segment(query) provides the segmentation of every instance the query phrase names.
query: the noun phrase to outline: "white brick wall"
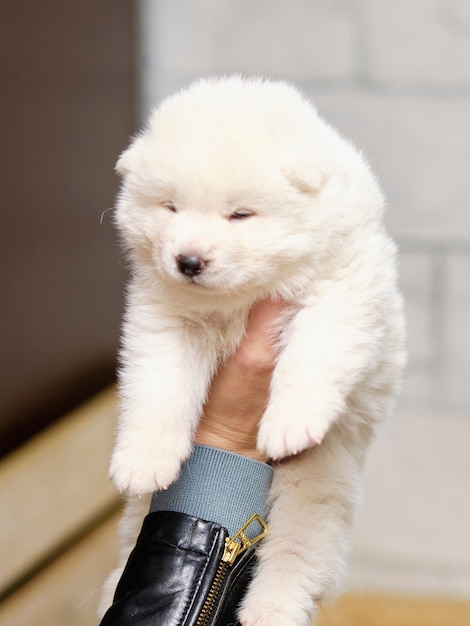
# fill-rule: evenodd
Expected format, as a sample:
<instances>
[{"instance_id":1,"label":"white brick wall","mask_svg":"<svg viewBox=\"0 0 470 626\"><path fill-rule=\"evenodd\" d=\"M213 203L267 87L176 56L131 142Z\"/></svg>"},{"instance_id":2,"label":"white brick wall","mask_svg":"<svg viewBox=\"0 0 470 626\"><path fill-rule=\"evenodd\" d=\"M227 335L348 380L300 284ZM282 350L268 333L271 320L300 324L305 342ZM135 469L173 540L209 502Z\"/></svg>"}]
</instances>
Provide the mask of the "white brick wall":
<instances>
[{"instance_id":1,"label":"white brick wall","mask_svg":"<svg viewBox=\"0 0 470 626\"><path fill-rule=\"evenodd\" d=\"M143 61L145 77L142 83L144 113L163 96L197 77L208 74L241 73L268 75L296 81L307 80L314 76L323 81L349 81L355 70L356 29L353 8L340 0L291 0L287 3L283 0L185 0L142 0ZM325 63L326 49L329 57Z\"/></svg>"},{"instance_id":2,"label":"white brick wall","mask_svg":"<svg viewBox=\"0 0 470 626\"><path fill-rule=\"evenodd\" d=\"M447 256L446 263L447 278L445 306L445 351L443 355L443 372L445 387L445 394L444 401L450 405L457 404L464 412L470 405L470 294L470 248L465 253L453 252Z\"/></svg>"},{"instance_id":3,"label":"white brick wall","mask_svg":"<svg viewBox=\"0 0 470 626\"><path fill-rule=\"evenodd\" d=\"M387 220L402 249L400 260L409 331L409 362L401 404L396 418L385 428L374 449L367 474L367 504L357 531L351 580L353 585L401 588L406 591L428 591L470 596L470 490L467 485L470 474L468 447L470 439L470 57L470 0L184 0L141 0L141 100L144 113L164 95L203 74L236 72L265 74L294 81L312 97L322 114L364 149L382 183L390 204Z\"/></svg>"},{"instance_id":4,"label":"white brick wall","mask_svg":"<svg viewBox=\"0 0 470 626\"><path fill-rule=\"evenodd\" d=\"M440 238L451 237L470 239L470 213L468 209L467 174L470 164L470 97L434 98L394 94L388 95L377 89L344 88L337 91L318 89L311 83L310 92L321 114L334 123L358 145L362 147L370 159L386 193L390 206L388 220L393 233L398 237Z\"/></svg>"},{"instance_id":5,"label":"white brick wall","mask_svg":"<svg viewBox=\"0 0 470 626\"><path fill-rule=\"evenodd\" d=\"M370 78L389 89L399 87L410 87L414 89L424 86L439 88L462 87L470 87L469 54L470 22L470 3L466 0L395 0L388 2L381 0L358 0L357 4L360 8L363 19L367 44L367 56Z\"/></svg>"},{"instance_id":6,"label":"white brick wall","mask_svg":"<svg viewBox=\"0 0 470 626\"><path fill-rule=\"evenodd\" d=\"M402 391L402 404L418 403L422 406L428 406L434 400L433 373L433 368L435 349L433 338L434 321L432 308L434 268L432 259L427 253L410 251L401 254L400 263L401 286L406 296L405 302L407 322L409 361Z\"/></svg>"},{"instance_id":7,"label":"white brick wall","mask_svg":"<svg viewBox=\"0 0 470 626\"><path fill-rule=\"evenodd\" d=\"M468 452L470 429L468 420L450 415L444 420L432 413L408 411L400 411L395 418L384 424L369 459L365 483L366 503L354 537L350 583L354 588L385 589L410 593L468 597L470 593L470 557L468 539L470 512L470 501L468 495L468 478L470 474L470 456Z\"/></svg>"}]
</instances>

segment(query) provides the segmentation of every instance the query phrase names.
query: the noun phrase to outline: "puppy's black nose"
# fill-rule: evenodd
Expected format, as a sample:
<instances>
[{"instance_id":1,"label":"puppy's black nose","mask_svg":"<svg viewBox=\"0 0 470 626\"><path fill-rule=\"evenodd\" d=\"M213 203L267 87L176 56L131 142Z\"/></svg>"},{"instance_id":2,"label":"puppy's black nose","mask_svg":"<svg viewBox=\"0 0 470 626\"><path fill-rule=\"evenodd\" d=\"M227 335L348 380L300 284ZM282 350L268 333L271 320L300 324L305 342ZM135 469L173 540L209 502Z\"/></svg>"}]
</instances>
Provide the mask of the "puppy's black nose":
<instances>
[{"instance_id":1,"label":"puppy's black nose","mask_svg":"<svg viewBox=\"0 0 470 626\"><path fill-rule=\"evenodd\" d=\"M178 268L181 273L191 277L200 274L205 267L206 263L201 257L193 255L192 256L180 254L176 258Z\"/></svg>"}]
</instances>

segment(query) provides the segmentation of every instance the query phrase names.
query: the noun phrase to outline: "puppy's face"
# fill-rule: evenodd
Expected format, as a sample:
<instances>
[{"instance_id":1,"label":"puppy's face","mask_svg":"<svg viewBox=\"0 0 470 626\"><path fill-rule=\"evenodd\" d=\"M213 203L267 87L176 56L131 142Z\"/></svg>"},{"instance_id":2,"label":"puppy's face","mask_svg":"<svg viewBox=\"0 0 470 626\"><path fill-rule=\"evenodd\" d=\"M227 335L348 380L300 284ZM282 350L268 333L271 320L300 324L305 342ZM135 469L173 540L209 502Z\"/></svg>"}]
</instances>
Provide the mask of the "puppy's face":
<instances>
[{"instance_id":1,"label":"puppy's face","mask_svg":"<svg viewBox=\"0 0 470 626\"><path fill-rule=\"evenodd\" d=\"M145 132L138 137L118 161L118 169L124 179L116 214L117 225L138 267L176 288L208 293L251 293L256 295L276 291L286 293L300 285L325 256L331 253L331 242L345 226L348 219L336 220L337 197L333 202L323 192L330 174L318 155L328 154L327 144L331 134L312 109L290 87L229 80L199 85L167 101L155 114Z\"/></svg>"},{"instance_id":2,"label":"puppy's face","mask_svg":"<svg viewBox=\"0 0 470 626\"><path fill-rule=\"evenodd\" d=\"M240 164L236 177L226 173L230 168L227 162L184 169L178 156L171 165L166 158L157 168L149 164L139 168L139 179L129 176L123 190L118 216L118 223L138 262L156 274L159 279L183 287L210 292L240 292L273 289L294 273L298 265L309 252L311 240L304 216L305 203L301 193L290 185L280 170L269 173L260 168L254 173Z\"/></svg>"}]
</instances>

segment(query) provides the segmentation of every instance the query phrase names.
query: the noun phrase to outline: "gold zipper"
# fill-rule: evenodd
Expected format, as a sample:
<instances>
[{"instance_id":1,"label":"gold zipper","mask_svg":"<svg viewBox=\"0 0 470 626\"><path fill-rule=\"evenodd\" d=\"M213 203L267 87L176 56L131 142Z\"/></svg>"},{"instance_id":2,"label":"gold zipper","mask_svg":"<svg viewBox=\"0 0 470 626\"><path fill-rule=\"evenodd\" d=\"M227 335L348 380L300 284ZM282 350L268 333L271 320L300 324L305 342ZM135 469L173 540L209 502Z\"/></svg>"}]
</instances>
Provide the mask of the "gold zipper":
<instances>
[{"instance_id":1,"label":"gold zipper","mask_svg":"<svg viewBox=\"0 0 470 626\"><path fill-rule=\"evenodd\" d=\"M208 621L212 614L228 569L234 563L238 556L262 539L268 532L268 527L265 521L257 514L253 514L241 528L237 532L233 537L227 537L225 541L225 545L223 554L215 575L212 584L195 626L207 626ZM252 539L249 538L246 533L251 524L256 521L261 526L261 532Z\"/></svg>"}]
</instances>

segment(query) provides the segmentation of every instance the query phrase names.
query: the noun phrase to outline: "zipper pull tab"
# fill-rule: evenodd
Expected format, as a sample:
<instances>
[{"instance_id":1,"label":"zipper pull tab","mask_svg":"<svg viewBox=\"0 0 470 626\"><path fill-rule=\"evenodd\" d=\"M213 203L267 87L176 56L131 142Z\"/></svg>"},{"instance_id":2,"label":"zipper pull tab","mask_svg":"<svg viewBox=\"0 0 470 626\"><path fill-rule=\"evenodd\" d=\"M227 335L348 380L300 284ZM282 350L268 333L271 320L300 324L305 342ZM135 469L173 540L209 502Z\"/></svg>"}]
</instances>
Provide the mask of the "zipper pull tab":
<instances>
[{"instance_id":1,"label":"zipper pull tab","mask_svg":"<svg viewBox=\"0 0 470 626\"><path fill-rule=\"evenodd\" d=\"M229 565L232 565L238 556L240 554L259 541L270 531L266 523L261 517L261 516L255 513L249 519L237 532L233 537L228 537L225 541L225 546L224 553L221 560ZM257 522L261 528L261 532L253 538L250 539L247 535L246 532L253 522Z\"/></svg>"}]
</instances>

